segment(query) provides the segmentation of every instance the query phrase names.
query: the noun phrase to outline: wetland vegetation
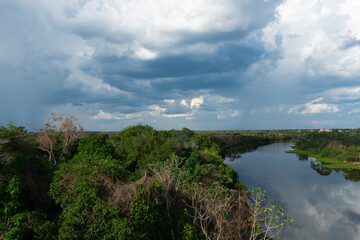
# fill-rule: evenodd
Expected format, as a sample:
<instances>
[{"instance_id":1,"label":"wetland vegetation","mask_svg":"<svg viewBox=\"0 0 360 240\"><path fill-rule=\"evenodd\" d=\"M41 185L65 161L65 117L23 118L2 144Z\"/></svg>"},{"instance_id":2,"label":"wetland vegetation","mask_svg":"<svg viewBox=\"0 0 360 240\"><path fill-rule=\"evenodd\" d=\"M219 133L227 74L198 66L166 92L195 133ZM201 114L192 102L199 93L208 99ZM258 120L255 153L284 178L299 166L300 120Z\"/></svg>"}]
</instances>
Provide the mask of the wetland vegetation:
<instances>
[{"instance_id":1,"label":"wetland vegetation","mask_svg":"<svg viewBox=\"0 0 360 240\"><path fill-rule=\"evenodd\" d=\"M307 131L301 134L296 137L296 144L293 150L287 151L290 153L295 153L314 157L317 161L321 162L323 167L327 168L343 170L354 169L360 169L360 132L356 129L346 130L333 130L329 132Z\"/></svg>"}]
</instances>

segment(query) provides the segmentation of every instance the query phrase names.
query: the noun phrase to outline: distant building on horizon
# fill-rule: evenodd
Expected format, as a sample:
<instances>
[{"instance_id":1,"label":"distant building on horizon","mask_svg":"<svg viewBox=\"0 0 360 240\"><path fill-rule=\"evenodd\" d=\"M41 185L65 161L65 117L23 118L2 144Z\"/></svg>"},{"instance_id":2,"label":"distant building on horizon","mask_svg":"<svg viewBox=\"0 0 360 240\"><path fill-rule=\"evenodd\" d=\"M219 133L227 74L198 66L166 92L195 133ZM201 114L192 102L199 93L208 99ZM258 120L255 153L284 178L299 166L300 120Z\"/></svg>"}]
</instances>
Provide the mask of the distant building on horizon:
<instances>
[{"instance_id":1,"label":"distant building on horizon","mask_svg":"<svg viewBox=\"0 0 360 240\"><path fill-rule=\"evenodd\" d=\"M322 132L332 132L334 130L328 129L321 129L320 128L319 133Z\"/></svg>"}]
</instances>

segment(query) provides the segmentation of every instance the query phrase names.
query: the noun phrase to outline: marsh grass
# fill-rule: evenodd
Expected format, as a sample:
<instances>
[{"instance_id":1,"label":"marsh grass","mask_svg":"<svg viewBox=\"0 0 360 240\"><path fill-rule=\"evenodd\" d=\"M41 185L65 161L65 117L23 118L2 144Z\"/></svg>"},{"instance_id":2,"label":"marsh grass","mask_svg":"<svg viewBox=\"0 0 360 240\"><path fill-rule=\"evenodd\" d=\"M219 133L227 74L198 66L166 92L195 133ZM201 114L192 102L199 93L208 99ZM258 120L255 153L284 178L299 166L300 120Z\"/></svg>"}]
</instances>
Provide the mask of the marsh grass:
<instances>
[{"instance_id":1,"label":"marsh grass","mask_svg":"<svg viewBox=\"0 0 360 240\"><path fill-rule=\"evenodd\" d=\"M325 168L332 169L360 169L360 163L356 162L346 162L341 158L334 158L324 157L317 153L315 149L302 150L300 149L296 149L292 150L286 151L287 153L291 153L307 155L316 159L316 161L320 162L323 164L321 166Z\"/></svg>"}]
</instances>

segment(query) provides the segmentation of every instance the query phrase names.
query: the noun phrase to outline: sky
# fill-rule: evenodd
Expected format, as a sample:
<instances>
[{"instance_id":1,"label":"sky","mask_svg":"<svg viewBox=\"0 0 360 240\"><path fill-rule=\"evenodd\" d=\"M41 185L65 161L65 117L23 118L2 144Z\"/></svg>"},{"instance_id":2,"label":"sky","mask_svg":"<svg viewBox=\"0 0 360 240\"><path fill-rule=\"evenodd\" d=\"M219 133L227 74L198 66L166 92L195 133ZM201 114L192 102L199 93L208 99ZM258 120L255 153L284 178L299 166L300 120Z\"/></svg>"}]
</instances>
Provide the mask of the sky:
<instances>
[{"instance_id":1,"label":"sky","mask_svg":"<svg viewBox=\"0 0 360 240\"><path fill-rule=\"evenodd\" d=\"M41 126L53 112L66 115L74 115L86 130L103 131L118 131L137 123L148 124L157 129L179 129L186 127L195 130L288 129L311 128L343 128L360 127L360 1L356 0L181 0L32 0L0 0L0 7L0 125L4 126L11 121L18 125L29 126Z\"/></svg>"}]
</instances>

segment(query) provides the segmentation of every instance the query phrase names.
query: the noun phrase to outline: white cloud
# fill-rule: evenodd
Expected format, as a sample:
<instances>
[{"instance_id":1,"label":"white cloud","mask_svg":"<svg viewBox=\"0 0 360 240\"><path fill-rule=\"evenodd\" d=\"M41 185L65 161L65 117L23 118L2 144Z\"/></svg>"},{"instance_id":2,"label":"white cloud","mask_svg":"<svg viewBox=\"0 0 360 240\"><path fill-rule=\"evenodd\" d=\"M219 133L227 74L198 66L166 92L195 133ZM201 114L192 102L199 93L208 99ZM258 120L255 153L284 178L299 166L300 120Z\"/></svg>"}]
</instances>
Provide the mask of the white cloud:
<instances>
[{"instance_id":1,"label":"white cloud","mask_svg":"<svg viewBox=\"0 0 360 240\"><path fill-rule=\"evenodd\" d=\"M281 106L266 106L261 108L253 109L249 112L253 115L256 114L271 114L278 113L283 111L285 107L284 105L279 105Z\"/></svg>"},{"instance_id":2,"label":"white cloud","mask_svg":"<svg viewBox=\"0 0 360 240\"><path fill-rule=\"evenodd\" d=\"M236 117L241 115L242 112L239 110L235 110L235 111L231 109L217 109L216 114L217 112L217 119L224 119Z\"/></svg>"},{"instance_id":3,"label":"white cloud","mask_svg":"<svg viewBox=\"0 0 360 240\"><path fill-rule=\"evenodd\" d=\"M65 83L67 88L78 88L83 92L89 94L108 96L115 96L119 94L128 95L130 94L128 93L110 85L106 83L101 79L94 77L88 75L81 71L77 71L72 73L65 79Z\"/></svg>"},{"instance_id":4,"label":"white cloud","mask_svg":"<svg viewBox=\"0 0 360 240\"><path fill-rule=\"evenodd\" d=\"M235 100L237 99L225 97L221 96L219 96L218 99L220 103L229 103L237 101Z\"/></svg>"},{"instance_id":5,"label":"white cloud","mask_svg":"<svg viewBox=\"0 0 360 240\"><path fill-rule=\"evenodd\" d=\"M206 95L195 98L192 98L189 105L185 99L179 100L181 101L176 101L174 99L163 101L166 103L168 108L162 113L162 117L171 118L181 118L192 119L196 118L200 114L207 114L212 113L216 111L217 119L225 119L229 117L235 117L241 115L241 110L237 109L233 109L233 105L237 100L233 98L225 97L217 95L205 94ZM174 106L179 106L181 108L175 108L175 113L165 113ZM200 107L204 104L204 108ZM185 108L185 112L180 112L184 110ZM180 103L178 105L176 103L176 102Z\"/></svg>"},{"instance_id":6,"label":"white cloud","mask_svg":"<svg viewBox=\"0 0 360 240\"><path fill-rule=\"evenodd\" d=\"M356 113L360 113L360 108L355 108L357 109L354 109L348 112L348 114Z\"/></svg>"},{"instance_id":7,"label":"white cloud","mask_svg":"<svg viewBox=\"0 0 360 240\"><path fill-rule=\"evenodd\" d=\"M206 0L193 1L189 0L182 1L176 0L161 0L155 1L149 0L127 1L105 0L101 1L95 0L91 0L84 3L75 3L67 1L61 1L53 7L48 4L42 4L57 14L55 16L61 21L70 24L85 26L89 24L94 24L94 28L102 26L106 31L110 31L114 33L125 32L129 34L136 34L137 32L145 38L152 36L156 36L157 32L170 32L185 31L197 33L202 33L210 31L229 31L234 29L247 27L250 23L250 16L241 6L234 1L230 0L226 0L222 2L210 2ZM65 14L70 12L73 14ZM104 23L108 25L100 25Z\"/></svg>"},{"instance_id":8,"label":"white cloud","mask_svg":"<svg viewBox=\"0 0 360 240\"><path fill-rule=\"evenodd\" d=\"M327 75L345 77L360 76L360 47L354 47L347 49L342 48L345 41L351 36L360 39L359 15L360 9L359 1L353 0L342 1L332 0L285 0L277 9L277 20L269 24L264 30L263 40L266 44L268 50L281 50L283 57L278 63L277 72L283 76L290 74L307 74L313 76L320 76Z\"/></svg>"},{"instance_id":9,"label":"white cloud","mask_svg":"<svg viewBox=\"0 0 360 240\"><path fill-rule=\"evenodd\" d=\"M149 111L150 110L149 114L150 112L150 115L157 116L159 116L163 113L161 112L165 112L166 110L166 108L161 107L158 105L155 104L148 106Z\"/></svg>"},{"instance_id":10,"label":"white cloud","mask_svg":"<svg viewBox=\"0 0 360 240\"><path fill-rule=\"evenodd\" d=\"M194 113L192 112L187 112L189 113L173 114L165 114L161 115L167 118L185 118L189 120L189 119L193 119L194 117Z\"/></svg>"},{"instance_id":11,"label":"white cloud","mask_svg":"<svg viewBox=\"0 0 360 240\"><path fill-rule=\"evenodd\" d=\"M189 107L185 99L181 100L180 103L184 106L188 108Z\"/></svg>"},{"instance_id":12,"label":"white cloud","mask_svg":"<svg viewBox=\"0 0 360 240\"><path fill-rule=\"evenodd\" d=\"M91 46L93 39L97 39L96 47L100 49L101 45L113 44L113 51L144 60L153 59L164 54L190 52L188 51L214 52L214 43L209 44L197 41L192 43L178 44L192 36L197 37L202 35L227 33L241 31L257 27L265 22L275 4L266 4L262 2L258 2L231 0L218 1L200 0L196 1L188 0L138 0L134 1L118 0L92 0L84 1L76 0L72 1L60 0L50 4L47 0L22 1L16 1L24 7L28 9L51 28L55 27L67 32L75 33L87 40ZM260 3L265 14L266 18L257 18L253 13Z\"/></svg>"},{"instance_id":13,"label":"white cloud","mask_svg":"<svg viewBox=\"0 0 360 240\"><path fill-rule=\"evenodd\" d=\"M338 107L334 105L330 105L325 103L320 103L322 104L307 104L305 105L306 109L301 112L301 114L306 114L323 113L327 112L329 113L334 112L338 112L339 111Z\"/></svg>"},{"instance_id":14,"label":"white cloud","mask_svg":"<svg viewBox=\"0 0 360 240\"><path fill-rule=\"evenodd\" d=\"M230 115L233 117L239 116L241 113L240 111L235 111Z\"/></svg>"},{"instance_id":15,"label":"white cloud","mask_svg":"<svg viewBox=\"0 0 360 240\"><path fill-rule=\"evenodd\" d=\"M142 47L135 51L135 52L133 56L136 58L143 60L149 60L154 59L158 56L157 55L155 52Z\"/></svg>"},{"instance_id":16,"label":"white cloud","mask_svg":"<svg viewBox=\"0 0 360 240\"><path fill-rule=\"evenodd\" d=\"M253 115L260 114L278 114L283 112L287 112L289 114L297 114L306 115L310 114L331 113L335 113L340 111L338 105L326 103L321 102L325 99L323 98L318 98L316 99L311 101L304 104L291 105L287 105L283 104L275 106L267 106L259 108L253 109L249 112Z\"/></svg>"},{"instance_id":17,"label":"white cloud","mask_svg":"<svg viewBox=\"0 0 360 240\"><path fill-rule=\"evenodd\" d=\"M91 118L95 120L108 120L112 119L117 120L125 120L137 118L141 118L142 117L142 113L127 114L121 113L115 113L113 114L102 111L104 110L99 110L98 114L92 117Z\"/></svg>"},{"instance_id":18,"label":"white cloud","mask_svg":"<svg viewBox=\"0 0 360 240\"><path fill-rule=\"evenodd\" d=\"M343 87L330 89L322 93L324 94L321 95L324 95L326 98L336 102L346 100L359 100L360 98L360 86L354 86L352 87Z\"/></svg>"},{"instance_id":19,"label":"white cloud","mask_svg":"<svg viewBox=\"0 0 360 240\"><path fill-rule=\"evenodd\" d=\"M200 107L204 102L204 100L203 96L198 97L200 98L192 98L190 102L190 107L188 104L186 100L184 99L181 100L180 103L182 105L186 107L186 108L195 109L201 108Z\"/></svg>"},{"instance_id":20,"label":"white cloud","mask_svg":"<svg viewBox=\"0 0 360 240\"><path fill-rule=\"evenodd\" d=\"M193 119L194 119L197 111L204 102L203 97L203 96L198 97L200 98L192 98L191 100L190 107L187 103L185 99L183 99L180 101L180 105L184 106L187 108L187 112L183 113L166 113L167 108L161 108L161 111L157 111L159 115L159 116L167 118L184 118L188 120ZM163 101L166 103L169 104L174 104L176 100L172 99L170 100ZM160 107L156 105L153 106L157 106L156 109L159 109Z\"/></svg>"},{"instance_id":21,"label":"white cloud","mask_svg":"<svg viewBox=\"0 0 360 240\"><path fill-rule=\"evenodd\" d=\"M164 101L163 99L164 103L170 104L174 104L175 102L175 100L173 99L164 99Z\"/></svg>"},{"instance_id":22,"label":"white cloud","mask_svg":"<svg viewBox=\"0 0 360 240\"><path fill-rule=\"evenodd\" d=\"M200 98L193 98L191 101L190 108L192 109L196 108L194 109L200 108L201 104L205 103L204 102L203 96L198 97Z\"/></svg>"},{"instance_id":23,"label":"white cloud","mask_svg":"<svg viewBox=\"0 0 360 240\"><path fill-rule=\"evenodd\" d=\"M240 116L242 112L239 108L238 104L238 100L234 98L226 97L220 95L207 93L203 95L205 96L201 96L198 98L193 98L192 101L192 106L193 104L195 109L201 106L199 105L203 105L202 110L203 111L207 111L207 113L215 113L217 119L225 119L233 117Z\"/></svg>"},{"instance_id":24,"label":"white cloud","mask_svg":"<svg viewBox=\"0 0 360 240\"><path fill-rule=\"evenodd\" d=\"M109 119L118 120L128 120L154 118L166 118L170 119L175 118L183 118L189 120L196 118L196 114L198 109L200 105L196 99L203 99L201 98L195 98L195 106L189 109L189 111L185 113L167 113L167 108L154 104L148 106L146 110L141 111L133 113L126 114L117 112L115 113L109 113L102 111L104 110L99 110L98 114L90 118L97 120L111 120ZM172 99L168 101L167 99L163 101L168 104L172 104L176 101Z\"/></svg>"},{"instance_id":25,"label":"white cloud","mask_svg":"<svg viewBox=\"0 0 360 240\"><path fill-rule=\"evenodd\" d=\"M288 113L291 114L304 114L302 115L310 114L329 113L334 113L339 111L339 109L336 105L324 103L320 103L323 99L324 98L319 98L314 100L307 103L293 106L289 108Z\"/></svg>"}]
</instances>

